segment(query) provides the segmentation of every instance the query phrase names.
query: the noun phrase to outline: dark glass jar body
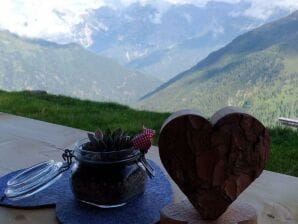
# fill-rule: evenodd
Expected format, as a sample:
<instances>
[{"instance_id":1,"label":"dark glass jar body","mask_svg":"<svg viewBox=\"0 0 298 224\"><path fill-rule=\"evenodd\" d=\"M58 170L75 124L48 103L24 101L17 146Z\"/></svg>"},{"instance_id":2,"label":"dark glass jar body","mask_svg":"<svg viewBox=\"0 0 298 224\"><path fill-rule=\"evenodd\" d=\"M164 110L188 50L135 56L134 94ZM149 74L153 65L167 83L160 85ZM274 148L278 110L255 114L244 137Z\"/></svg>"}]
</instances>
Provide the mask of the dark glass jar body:
<instances>
[{"instance_id":1,"label":"dark glass jar body","mask_svg":"<svg viewBox=\"0 0 298 224\"><path fill-rule=\"evenodd\" d=\"M101 155L93 152L86 152L79 147L75 153L76 161L72 168L71 183L71 187L74 195L77 200L90 204L105 208L114 207L118 207L124 205L128 202L144 192L147 175L143 167L138 162L141 153L129 153L125 156L118 156L119 152L116 157L110 153L101 153ZM96 157L96 161L91 159ZM93 155L90 157L90 153Z\"/></svg>"}]
</instances>

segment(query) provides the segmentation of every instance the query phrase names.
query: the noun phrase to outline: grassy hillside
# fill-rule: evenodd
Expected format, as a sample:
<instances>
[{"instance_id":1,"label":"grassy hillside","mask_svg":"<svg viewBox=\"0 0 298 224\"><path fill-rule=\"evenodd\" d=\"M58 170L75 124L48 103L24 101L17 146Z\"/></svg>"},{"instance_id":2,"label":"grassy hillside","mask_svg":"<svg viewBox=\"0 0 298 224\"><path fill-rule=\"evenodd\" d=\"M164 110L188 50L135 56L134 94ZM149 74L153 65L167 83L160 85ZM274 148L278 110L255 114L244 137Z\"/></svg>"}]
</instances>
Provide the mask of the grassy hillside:
<instances>
[{"instance_id":1,"label":"grassy hillside","mask_svg":"<svg viewBox=\"0 0 298 224\"><path fill-rule=\"evenodd\" d=\"M157 130L159 129L161 124L168 114L164 113L155 113L143 111L138 111L131 109L127 106L113 103L102 103L85 100L81 100L69 97L46 94L41 94L29 92L10 92L0 91L0 111L50 122L91 131L95 131L97 127L104 129L109 128L114 129L118 127L121 127L128 130L133 133L138 132L142 127L144 125Z\"/></svg>"},{"instance_id":2,"label":"grassy hillside","mask_svg":"<svg viewBox=\"0 0 298 224\"><path fill-rule=\"evenodd\" d=\"M51 93L68 95L70 96L101 101L110 101L128 103L134 101L144 94L156 87L160 83L156 78L152 78L138 72L132 71L127 69L108 58L102 57L75 44L70 44L62 45L42 40L34 40L23 38L5 31L0 31L0 88L11 91L30 89L45 90Z\"/></svg>"},{"instance_id":3,"label":"grassy hillside","mask_svg":"<svg viewBox=\"0 0 298 224\"><path fill-rule=\"evenodd\" d=\"M102 103L80 100L62 96L58 96L46 94L39 94L28 92L10 92L0 91L0 111L50 122L87 130L94 131L97 127L104 128L115 128L120 127L128 130L132 133L138 132L143 124L158 131L162 124L169 114L134 110L126 106L112 103ZM275 128L270 130L271 142L271 155L266 168L270 170L296 176L298 176L298 132L288 129ZM157 137L155 143L157 142Z\"/></svg>"},{"instance_id":4,"label":"grassy hillside","mask_svg":"<svg viewBox=\"0 0 298 224\"><path fill-rule=\"evenodd\" d=\"M189 107L194 108L209 116L222 107L229 105L243 107L267 125L275 125L279 116L298 117L298 70L297 66L298 60L298 11L289 16L261 27L238 37L225 47L211 54L205 59L189 70L179 75L160 87L151 94L147 95L139 104L140 108L163 111L174 111L181 108Z\"/></svg>"}]
</instances>

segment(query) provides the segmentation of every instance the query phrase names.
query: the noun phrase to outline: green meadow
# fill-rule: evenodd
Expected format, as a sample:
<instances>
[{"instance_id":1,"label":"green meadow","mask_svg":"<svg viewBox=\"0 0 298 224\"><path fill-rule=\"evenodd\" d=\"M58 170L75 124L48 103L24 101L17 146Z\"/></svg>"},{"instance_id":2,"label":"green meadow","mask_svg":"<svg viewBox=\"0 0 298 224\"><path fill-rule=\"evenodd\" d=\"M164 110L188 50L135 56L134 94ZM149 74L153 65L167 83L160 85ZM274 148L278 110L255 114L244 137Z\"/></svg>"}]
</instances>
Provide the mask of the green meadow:
<instances>
[{"instance_id":1,"label":"green meadow","mask_svg":"<svg viewBox=\"0 0 298 224\"><path fill-rule=\"evenodd\" d=\"M77 128L89 131L93 131L99 127L104 130L108 128L113 129L120 127L132 133L136 133L141 130L143 125L149 128L155 129L158 132L163 122L170 115L167 113L163 113L135 110L125 106L116 103L94 102L87 100L81 100L63 96L58 96L44 93L22 92L10 92L0 91L0 111L26 117ZM271 154L266 169L277 172L295 176L298 176L298 132L292 129L279 127L269 128L271 143ZM157 144L158 134L153 143Z\"/></svg>"}]
</instances>

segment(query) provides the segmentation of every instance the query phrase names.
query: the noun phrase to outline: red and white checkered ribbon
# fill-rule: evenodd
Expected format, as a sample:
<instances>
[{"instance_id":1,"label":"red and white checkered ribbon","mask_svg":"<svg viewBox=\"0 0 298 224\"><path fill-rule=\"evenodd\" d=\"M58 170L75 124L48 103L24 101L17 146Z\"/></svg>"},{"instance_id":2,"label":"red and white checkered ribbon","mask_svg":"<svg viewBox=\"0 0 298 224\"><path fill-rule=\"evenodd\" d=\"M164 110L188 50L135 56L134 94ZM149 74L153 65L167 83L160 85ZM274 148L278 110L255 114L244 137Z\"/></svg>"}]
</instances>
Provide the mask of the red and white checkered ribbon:
<instances>
[{"instance_id":1,"label":"red and white checkered ribbon","mask_svg":"<svg viewBox=\"0 0 298 224\"><path fill-rule=\"evenodd\" d=\"M155 135L155 130L150 129L146 128L143 128L143 131L135 136L132 140L133 146L135 149L139 149L141 151L145 153L147 153L148 149L151 147L153 138Z\"/></svg>"}]
</instances>

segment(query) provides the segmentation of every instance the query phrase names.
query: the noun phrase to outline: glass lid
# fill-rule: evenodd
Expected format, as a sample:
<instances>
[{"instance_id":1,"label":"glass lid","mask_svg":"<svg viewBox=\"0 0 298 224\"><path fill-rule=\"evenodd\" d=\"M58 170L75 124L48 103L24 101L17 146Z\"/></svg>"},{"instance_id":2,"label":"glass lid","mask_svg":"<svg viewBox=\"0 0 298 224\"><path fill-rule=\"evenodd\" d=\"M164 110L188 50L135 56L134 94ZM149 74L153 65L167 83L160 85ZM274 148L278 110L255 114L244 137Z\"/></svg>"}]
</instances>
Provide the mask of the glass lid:
<instances>
[{"instance_id":1,"label":"glass lid","mask_svg":"<svg viewBox=\"0 0 298 224\"><path fill-rule=\"evenodd\" d=\"M4 193L6 198L17 200L30 196L44 189L52 184L58 180L62 176L62 172L63 162L56 162L51 160L49 161L43 162L33 166L27 169L15 176L7 182L7 186Z\"/></svg>"},{"instance_id":2,"label":"glass lid","mask_svg":"<svg viewBox=\"0 0 298 224\"><path fill-rule=\"evenodd\" d=\"M48 187L57 181L62 175L62 173L70 168L72 155L72 151L67 149L62 155L63 159L67 162L57 162L53 160L46 161L35 165L24 170L15 176L12 177L7 183L6 188L4 192L5 196L3 197L13 200L17 200L25 198L34 194Z\"/></svg>"}]
</instances>

